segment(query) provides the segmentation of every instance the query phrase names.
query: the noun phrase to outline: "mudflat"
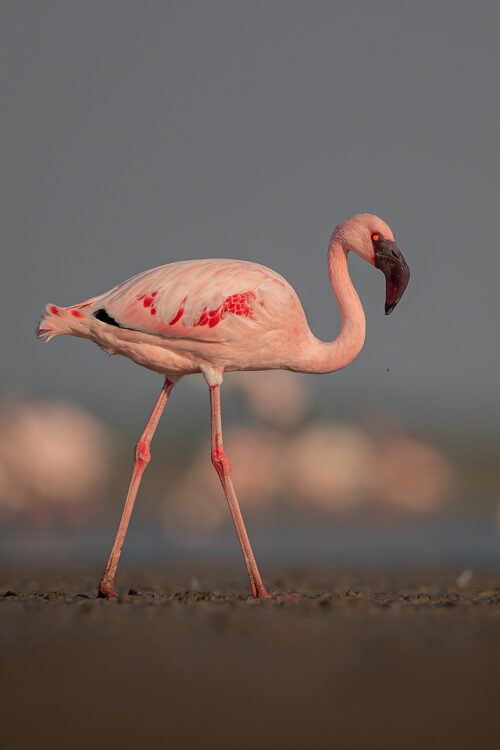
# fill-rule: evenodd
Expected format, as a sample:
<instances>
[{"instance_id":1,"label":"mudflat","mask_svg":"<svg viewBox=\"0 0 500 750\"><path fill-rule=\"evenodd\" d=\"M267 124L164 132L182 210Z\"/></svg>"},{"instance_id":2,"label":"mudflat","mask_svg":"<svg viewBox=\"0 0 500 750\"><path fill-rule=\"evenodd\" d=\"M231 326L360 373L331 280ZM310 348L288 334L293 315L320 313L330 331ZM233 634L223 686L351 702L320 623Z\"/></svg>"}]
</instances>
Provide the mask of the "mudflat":
<instances>
[{"instance_id":1,"label":"mudflat","mask_svg":"<svg viewBox=\"0 0 500 750\"><path fill-rule=\"evenodd\" d=\"M116 584L121 598L109 602L95 598L100 569L4 569L0 575L1 697L0 743L6 748L359 748L439 748L495 747L500 740L498 709L500 697L500 570L483 568L459 579L460 570L439 566L393 567L344 571L330 565L263 571L269 590L298 593L298 599L253 600L247 595L248 583L224 567L179 564L160 570L122 567Z\"/></svg>"}]
</instances>

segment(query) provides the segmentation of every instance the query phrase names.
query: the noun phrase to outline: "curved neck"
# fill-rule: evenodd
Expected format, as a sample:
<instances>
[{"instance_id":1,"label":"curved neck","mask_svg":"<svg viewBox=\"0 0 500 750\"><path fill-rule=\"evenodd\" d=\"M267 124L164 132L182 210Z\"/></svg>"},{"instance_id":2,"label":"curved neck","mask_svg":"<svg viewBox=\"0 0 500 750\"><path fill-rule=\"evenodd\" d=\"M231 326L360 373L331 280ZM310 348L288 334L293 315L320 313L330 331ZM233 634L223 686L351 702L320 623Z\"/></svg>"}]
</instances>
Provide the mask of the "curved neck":
<instances>
[{"instance_id":1,"label":"curved neck","mask_svg":"<svg viewBox=\"0 0 500 750\"><path fill-rule=\"evenodd\" d=\"M326 373L341 369L349 364L357 356L363 345L365 337L366 323L363 308L358 295L350 279L347 262L347 252L337 238L332 235L328 255L328 264L330 281L341 312L341 331L335 340L331 342L322 342L311 333L312 340L307 355L307 362L305 371L312 373Z\"/></svg>"}]
</instances>

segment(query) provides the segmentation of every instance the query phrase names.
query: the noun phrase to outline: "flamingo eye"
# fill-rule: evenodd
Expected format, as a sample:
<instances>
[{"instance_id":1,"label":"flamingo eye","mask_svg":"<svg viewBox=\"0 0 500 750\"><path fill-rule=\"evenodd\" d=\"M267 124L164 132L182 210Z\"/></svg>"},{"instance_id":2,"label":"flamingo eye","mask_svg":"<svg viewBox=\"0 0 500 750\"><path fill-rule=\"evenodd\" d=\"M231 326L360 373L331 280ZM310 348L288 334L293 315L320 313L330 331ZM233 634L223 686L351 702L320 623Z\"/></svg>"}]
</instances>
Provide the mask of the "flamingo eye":
<instances>
[{"instance_id":1,"label":"flamingo eye","mask_svg":"<svg viewBox=\"0 0 500 750\"><path fill-rule=\"evenodd\" d=\"M377 242L381 239L381 235L378 233L373 233L371 236L373 242Z\"/></svg>"}]
</instances>

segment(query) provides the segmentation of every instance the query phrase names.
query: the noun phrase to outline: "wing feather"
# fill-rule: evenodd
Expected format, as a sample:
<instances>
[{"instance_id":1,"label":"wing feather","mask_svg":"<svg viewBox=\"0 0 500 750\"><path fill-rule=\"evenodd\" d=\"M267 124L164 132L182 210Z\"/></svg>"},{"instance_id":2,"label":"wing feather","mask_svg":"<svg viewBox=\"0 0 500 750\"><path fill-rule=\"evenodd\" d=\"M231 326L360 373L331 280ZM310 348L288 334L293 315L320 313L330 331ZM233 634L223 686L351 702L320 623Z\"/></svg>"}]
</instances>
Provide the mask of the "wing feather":
<instances>
[{"instance_id":1,"label":"wing feather","mask_svg":"<svg viewBox=\"0 0 500 750\"><path fill-rule=\"evenodd\" d=\"M221 310L220 325L232 318L238 318L241 323L250 326L270 321L283 306L301 306L296 293L286 280L273 270L261 265L245 261L222 259L213 260L185 261L168 264L139 274L94 300L91 309L92 313L102 308L122 327L136 329L171 337L188 335L187 329L195 328L197 335L206 336L214 329L200 322L205 312ZM242 301L237 298L231 308L236 314L230 316L223 304L236 295L244 295L251 312L245 315L245 305L236 306Z\"/></svg>"}]
</instances>

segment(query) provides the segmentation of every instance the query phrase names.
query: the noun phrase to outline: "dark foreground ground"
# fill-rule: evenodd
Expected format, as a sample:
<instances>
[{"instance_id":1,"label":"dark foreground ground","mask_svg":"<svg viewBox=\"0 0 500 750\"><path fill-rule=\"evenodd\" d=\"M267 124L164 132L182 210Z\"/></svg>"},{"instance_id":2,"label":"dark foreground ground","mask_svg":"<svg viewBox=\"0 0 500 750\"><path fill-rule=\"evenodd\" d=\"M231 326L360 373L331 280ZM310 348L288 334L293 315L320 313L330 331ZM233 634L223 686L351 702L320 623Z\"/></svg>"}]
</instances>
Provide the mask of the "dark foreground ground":
<instances>
[{"instance_id":1,"label":"dark foreground ground","mask_svg":"<svg viewBox=\"0 0 500 750\"><path fill-rule=\"evenodd\" d=\"M498 748L500 741L500 570L475 570L470 583L461 587L455 582L460 570L449 568L387 569L347 573L335 568L265 571L269 589L302 592L297 601L254 601L246 597L246 579L211 567L172 566L167 570L121 568L117 588L125 593L118 602L94 599L98 570L64 571L4 570L0 576L1 696L0 745L6 748L311 748Z\"/></svg>"}]
</instances>

